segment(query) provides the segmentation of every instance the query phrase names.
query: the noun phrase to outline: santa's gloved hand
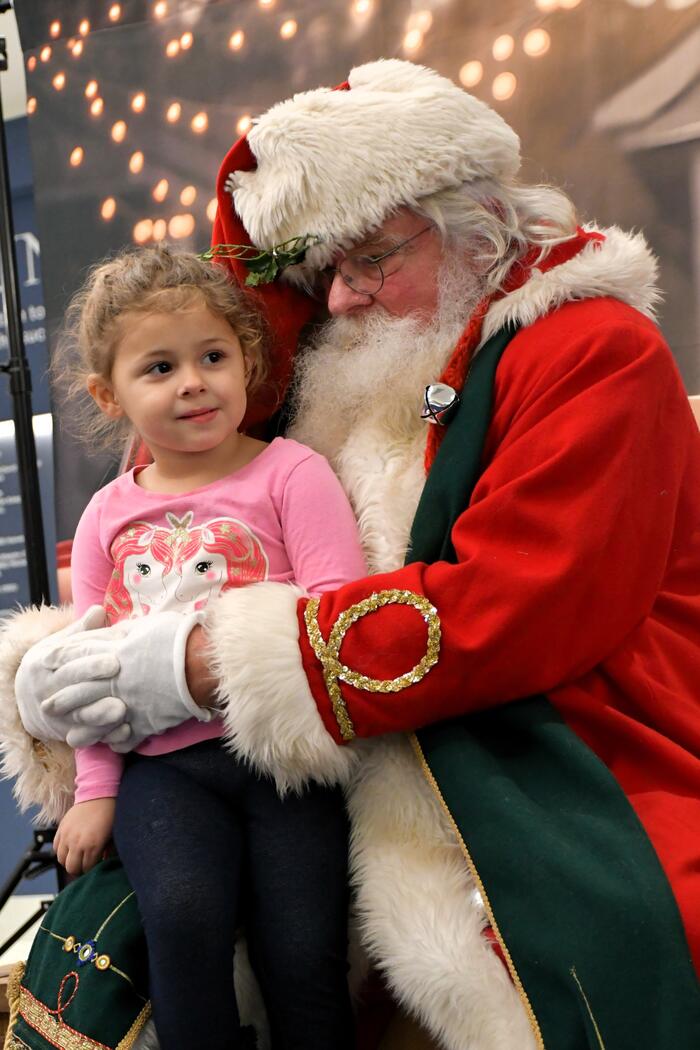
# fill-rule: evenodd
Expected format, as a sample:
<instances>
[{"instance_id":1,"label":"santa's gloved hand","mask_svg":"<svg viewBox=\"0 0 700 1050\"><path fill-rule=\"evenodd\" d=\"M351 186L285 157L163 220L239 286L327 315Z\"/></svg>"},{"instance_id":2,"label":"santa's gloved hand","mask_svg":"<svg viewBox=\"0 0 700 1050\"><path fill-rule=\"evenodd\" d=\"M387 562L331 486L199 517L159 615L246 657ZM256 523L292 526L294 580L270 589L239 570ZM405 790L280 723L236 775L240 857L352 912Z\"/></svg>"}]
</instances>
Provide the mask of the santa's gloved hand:
<instances>
[{"instance_id":1,"label":"santa's gloved hand","mask_svg":"<svg viewBox=\"0 0 700 1050\"><path fill-rule=\"evenodd\" d=\"M54 722L58 719L65 725L67 742L72 746L80 746L100 740L110 743L115 751L130 751L149 736L160 733L193 717L201 721L209 721L214 713L196 705L187 688L185 669L185 653L188 636L195 625L202 621L203 613L182 614L166 611L118 623L108 628L86 632L73 638L63 650L61 673L66 683L42 702L42 713ZM116 729L109 703L122 703L125 710L120 720L122 726ZM94 678L101 678L101 696L96 696L100 689Z\"/></svg>"},{"instance_id":2,"label":"santa's gloved hand","mask_svg":"<svg viewBox=\"0 0 700 1050\"><path fill-rule=\"evenodd\" d=\"M50 634L27 651L20 664L15 679L15 692L19 714L25 729L33 736L43 741L64 740L74 723L62 717L55 717L42 707L42 702L62 688L76 682L83 682L86 703L92 704L91 713L99 718L100 736L85 741L90 742L115 732L117 740L124 735L125 705L118 699L110 695L109 682L105 682L114 672L114 660L81 662L79 658L81 639L94 636L105 623L105 612L101 606L92 606L82 617L62 630ZM84 731L91 736L86 726Z\"/></svg>"}]
</instances>

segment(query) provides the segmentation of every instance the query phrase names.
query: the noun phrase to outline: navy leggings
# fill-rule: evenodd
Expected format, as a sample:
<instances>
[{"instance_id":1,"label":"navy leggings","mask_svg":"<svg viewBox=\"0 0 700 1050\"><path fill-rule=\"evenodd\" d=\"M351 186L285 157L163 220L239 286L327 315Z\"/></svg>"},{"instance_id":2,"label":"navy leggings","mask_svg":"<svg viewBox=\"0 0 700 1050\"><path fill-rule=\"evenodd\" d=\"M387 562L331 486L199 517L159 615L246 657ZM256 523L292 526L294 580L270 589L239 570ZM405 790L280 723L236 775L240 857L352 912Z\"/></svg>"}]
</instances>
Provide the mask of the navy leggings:
<instances>
[{"instance_id":1,"label":"navy leggings","mask_svg":"<svg viewBox=\"0 0 700 1050\"><path fill-rule=\"evenodd\" d=\"M350 1050L354 1045L354 1025L347 984L348 840L347 820L340 791L312 785L302 796L288 795L281 801L271 780L258 776L213 740L161 756L128 755L117 801L114 836L118 852L135 891L145 928L154 1019L162 1050L202 1047L218 1050L255 1046L250 1030L241 1028L233 990L232 967L236 929L244 927L253 966L261 987L271 1027L273 1050Z\"/></svg>"}]
</instances>

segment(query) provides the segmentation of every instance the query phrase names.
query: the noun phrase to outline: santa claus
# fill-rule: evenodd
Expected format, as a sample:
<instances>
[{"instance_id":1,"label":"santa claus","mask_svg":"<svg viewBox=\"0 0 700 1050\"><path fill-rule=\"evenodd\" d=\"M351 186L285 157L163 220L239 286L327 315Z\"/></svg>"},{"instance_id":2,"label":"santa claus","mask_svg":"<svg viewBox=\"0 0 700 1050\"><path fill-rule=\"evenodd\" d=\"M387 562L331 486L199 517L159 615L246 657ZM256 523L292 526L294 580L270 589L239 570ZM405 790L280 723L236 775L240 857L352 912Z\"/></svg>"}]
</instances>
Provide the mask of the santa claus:
<instances>
[{"instance_id":1,"label":"santa claus","mask_svg":"<svg viewBox=\"0 0 700 1050\"><path fill-rule=\"evenodd\" d=\"M189 637L184 672L196 703L223 707L232 749L288 792L312 780L345 785L353 829L351 875L363 945L399 1003L447 1050L565 1050L582 1047L670 1050L700 1045L700 602L699 597L700 438L670 353L654 323L656 264L640 234L578 226L571 203L554 188L518 184L519 140L497 113L431 70L392 59L355 68L344 86L299 93L260 117L222 166L215 244L236 275L274 278L261 290L276 337L277 394L295 374L287 401L288 433L328 457L354 505L373 576L311 600L294 587L268 582L225 593ZM109 685L87 630L52 636L50 668L37 641L64 625L61 612L42 610L20 614L7 626L2 654L6 772L17 777L19 799L59 817L71 794L70 751L60 743L33 748L31 735L134 747L154 725L139 714L149 703L154 653L173 652L157 614L134 622L127 642L115 640ZM138 686L123 696L119 667L138 660ZM162 727L189 717L174 687ZM321 300L330 318L308 329Z\"/></svg>"}]
</instances>

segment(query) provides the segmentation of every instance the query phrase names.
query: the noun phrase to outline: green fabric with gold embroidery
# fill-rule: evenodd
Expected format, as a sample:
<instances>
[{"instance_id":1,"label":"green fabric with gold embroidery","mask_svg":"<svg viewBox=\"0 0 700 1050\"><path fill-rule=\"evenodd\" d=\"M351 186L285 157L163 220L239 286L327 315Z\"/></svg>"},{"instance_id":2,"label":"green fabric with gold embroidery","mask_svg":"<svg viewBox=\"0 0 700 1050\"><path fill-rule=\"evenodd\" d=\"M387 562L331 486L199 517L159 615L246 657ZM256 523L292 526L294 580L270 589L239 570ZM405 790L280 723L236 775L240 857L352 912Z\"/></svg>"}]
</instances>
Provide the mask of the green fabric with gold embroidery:
<instances>
[{"instance_id":1,"label":"green fabric with gold embroidery","mask_svg":"<svg viewBox=\"0 0 700 1050\"><path fill-rule=\"evenodd\" d=\"M125 1050L132 1046L149 1016L146 949L142 925L134 895L123 868L115 857L101 862L62 891L46 913L31 949L20 988L19 1014L12 1030L13 1037L32 1050L90 1050L94 1049Z\"/></svg>"},{"instance_id":2,"label":"green fabric with gold embroidery","mask_svg":"<svg viewBox=\"0 0 700 1050\"><path fill-rule=\"evenodd\" d=\"M546 1050L700 1050L700 991L675 898L644 829L615 778L591 750L566 726L546 696L535 696L420 730L417 736L422 751L480 877L496 923L530 1003ZM413 524L410 561L456 560L449 532L467 506L481 470L482 452L490 418L496 368L515 331L503 329L487 343L476 358L463 391L460 407L449 427L428 478Z\"/></svg>"}]
</instances>

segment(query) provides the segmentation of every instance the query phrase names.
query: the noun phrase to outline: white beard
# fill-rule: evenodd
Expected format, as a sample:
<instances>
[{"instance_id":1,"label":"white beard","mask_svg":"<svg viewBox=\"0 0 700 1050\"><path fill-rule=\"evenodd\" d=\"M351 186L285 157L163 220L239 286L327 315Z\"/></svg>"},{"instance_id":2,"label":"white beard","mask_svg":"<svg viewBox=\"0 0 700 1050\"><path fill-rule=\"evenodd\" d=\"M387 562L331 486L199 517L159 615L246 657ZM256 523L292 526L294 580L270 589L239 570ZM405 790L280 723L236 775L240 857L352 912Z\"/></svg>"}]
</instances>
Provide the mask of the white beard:
<instances>
[{"instance_id":1,"label":"white beard","mask_svg":"<svg viewBox=\"0 0 700 1050\"><path fill-rule=\"evenodd\" d=\"M441 277L442 298L435 317L429 323L417 316L397 318L372 310L331 320L297 364L294 387L294 414L289 436L314 448L330 461L354 507L370 572L390 571L402 565L408 545L410 528L425 480L423 461L427 424L420 416L425 386L438 380L481 294L476 279L462 266L455 266Z\"/></svg>"}]
</instances>

